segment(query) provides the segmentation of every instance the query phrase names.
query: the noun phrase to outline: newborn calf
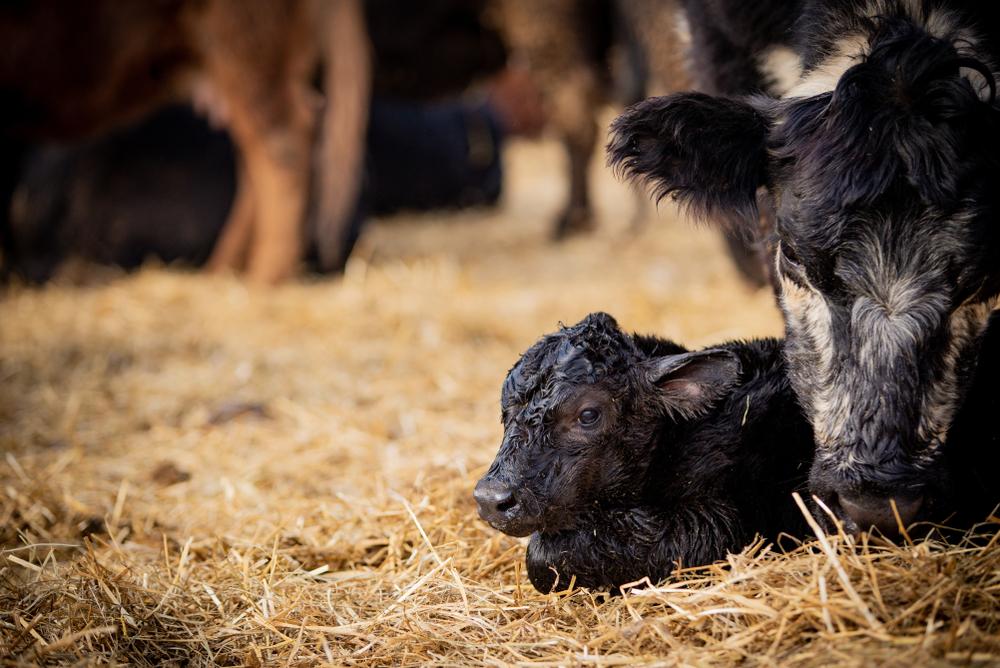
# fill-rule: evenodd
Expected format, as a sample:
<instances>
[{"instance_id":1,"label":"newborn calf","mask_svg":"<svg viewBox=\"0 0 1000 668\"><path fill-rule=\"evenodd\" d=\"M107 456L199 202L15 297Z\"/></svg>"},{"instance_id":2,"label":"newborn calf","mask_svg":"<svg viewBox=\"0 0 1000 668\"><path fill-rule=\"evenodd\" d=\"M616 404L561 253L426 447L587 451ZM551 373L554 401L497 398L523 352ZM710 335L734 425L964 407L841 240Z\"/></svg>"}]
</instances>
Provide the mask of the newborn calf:
<instances>
[{"instance_id":1,"label":"newborn calf","mask_svg":"<svg viewBox=\"0 0 1000 668\"><path fill-rule=\"evenodd\" d=\"M498 530L517 537L532 534L527 553L527 570L534 587L543 592L568 585L574 575L578 586L612 589L647 576L654 582L667 576L678 562L686 566L708 564L744 547L756 533L774 539L780 532L805 533L805 523L790 494L805 487L813 448L812 435L787 382L779 340L758 340L692 352L666 340L624 333L610 315L596 312L575 325L544 337L524 354L505 379L501 397L504 438L496 459L474 490L481 517Z\"/></svg>"}]
</instances>

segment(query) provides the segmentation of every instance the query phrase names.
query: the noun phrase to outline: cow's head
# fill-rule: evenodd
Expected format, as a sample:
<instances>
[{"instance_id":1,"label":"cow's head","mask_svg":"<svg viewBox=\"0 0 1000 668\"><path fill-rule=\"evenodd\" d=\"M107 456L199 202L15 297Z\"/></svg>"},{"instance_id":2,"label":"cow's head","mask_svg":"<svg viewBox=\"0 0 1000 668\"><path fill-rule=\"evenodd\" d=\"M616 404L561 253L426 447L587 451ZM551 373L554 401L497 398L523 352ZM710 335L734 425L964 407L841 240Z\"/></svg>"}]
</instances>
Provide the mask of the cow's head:
<instances>
[{"instance_id":1,"label":"cow's head","mask_svg":"<svg viewBox=\"0 0 1000 668\"><path fill-rule=\"evenodd\" d=\"M825 46L826 59L815 57L791 95L781 100L754 98L739 101L689 93L649 99L633 107L615 121L609 151L611 164L625 174L651 184L659 197L672 196L697 214L750 230L758 225L758 194L766 192L776 215L771 241L787 335L786 353L792 384L816 434L817 448L810 486L854 531L873 524L890 532L897 525L890 498L905 524L918 517L940 484L937 461L978 349L978 341L1000 290L1000 121L991 69L968 53L972 38L938 16L932 29L904 16L879 16L856 25L859 32Z\"/></svg>"},{"instance_id":2,"label":"cow's head","mask_svg":"<svg viewBox=\"0 0 1000 668\"><path fill-rule=\"evenodd\" d=\"M504 438L494 462L473 491L483 520L509 535L524 536L536 531L556 531L575 528L596 507L627 507L634 504L643 490L646 470L653 457L654 434L665 418L680 420L703 413L736 382L740 368L738 358L724 349L689 352L674 344L625 334L610 316L596 312L575 325L541 338L511 369L503 385L501 400Z\"/></svg>"}]
</instances>

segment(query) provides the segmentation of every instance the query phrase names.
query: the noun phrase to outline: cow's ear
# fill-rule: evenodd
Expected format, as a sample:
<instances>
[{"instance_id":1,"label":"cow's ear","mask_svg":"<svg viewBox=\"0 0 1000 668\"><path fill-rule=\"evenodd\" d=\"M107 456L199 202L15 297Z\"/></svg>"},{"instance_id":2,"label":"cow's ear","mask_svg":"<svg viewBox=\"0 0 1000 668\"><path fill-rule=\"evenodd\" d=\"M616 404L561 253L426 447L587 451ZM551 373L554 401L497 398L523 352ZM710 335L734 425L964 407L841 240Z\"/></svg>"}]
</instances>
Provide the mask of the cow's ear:
<instances>
[{"instance_id":1,"label":"cow's ear","mask_svg":"<svg viewBox=\"0 0 1000 668\"><path fill-rule=\"evenodd\" d=\"M729 392L739 379L741 364L739 358L731 351L720 349L708 349L700 351L651 358L645 363L647 378L657 389L661 400L668 411L676 417L689 418L703 414L722 396Z\"/></svg>"},{"instance_id":2,"label":"cow's ear","mask_svg":"<svg viewBox=\"0 0 1000 668\"><path fill-rule=\"evenodd\" d=\"M769 123L765 116L747 102L696 93L679 93L645 100L630 107L612 123L608 152L608 162L618 175L651 186L658 201L669 195L686 207L696 216L727 224L736 230L754 230L758 223L757 190L767 182L767 154L766 145Z\"/></svg>"}]
</instances>

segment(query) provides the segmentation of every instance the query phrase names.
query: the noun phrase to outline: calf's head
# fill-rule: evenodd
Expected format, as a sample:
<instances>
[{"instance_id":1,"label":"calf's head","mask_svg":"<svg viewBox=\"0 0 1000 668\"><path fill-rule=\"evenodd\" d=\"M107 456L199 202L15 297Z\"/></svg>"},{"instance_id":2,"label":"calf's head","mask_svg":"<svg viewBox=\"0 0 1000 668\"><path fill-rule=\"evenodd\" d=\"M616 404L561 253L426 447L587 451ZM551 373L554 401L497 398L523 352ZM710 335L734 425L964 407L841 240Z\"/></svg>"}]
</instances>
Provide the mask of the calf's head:
<instances>
[{"instance_id":1,"label":"calf's head","mask_svg":"<svg viewBox=\"0 0 1000 668\"><path fill-rule=\"evenodd\" d=\"M970 43L940 19L932 30L905 16L880 16L854 26L859 32L825 48L787 98L734 100L689 93L645 100L614 121L608 160L624 174L651 184L659 197L670 195L700 215L751 231L758 226L758 196L774 208L774 228L768 231L786 329L786 353L791 382L814 429L817 446L810 487L853 531L873 525L890 532L897 526L891 500L904 524L920 516L921 507L940 485L937 462L977 352L979 339L1000 290L1000 121L991 69L962 50Z\"/></svg>"},{"instance_id":2,"label":"calf's head","mask_svg":"<svg viewBox=\"0 0 1000 668\"><path fill-rule=\"evenodd\" d=\"M678 345L626 335L609 315L596 312L575 325L544 337L524 354L506 376L501 397L504 437L495 461L473 491L482 518L497 529L514 536L575 528L582 513L595 507L623 507L635 502L642 489L656 431L665 418L679 420L701 414L738 379L740 363L732 353L722 350L687 352Z\"/></svg>"}]
</instances>

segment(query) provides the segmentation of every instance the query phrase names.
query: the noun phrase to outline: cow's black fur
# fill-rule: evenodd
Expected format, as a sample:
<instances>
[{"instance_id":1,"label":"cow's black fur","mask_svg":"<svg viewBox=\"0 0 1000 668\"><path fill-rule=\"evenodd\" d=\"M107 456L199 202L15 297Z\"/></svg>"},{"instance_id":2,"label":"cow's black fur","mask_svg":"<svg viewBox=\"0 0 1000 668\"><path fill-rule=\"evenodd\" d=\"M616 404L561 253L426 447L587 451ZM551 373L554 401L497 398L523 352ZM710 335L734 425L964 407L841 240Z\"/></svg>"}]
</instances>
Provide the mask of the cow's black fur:
<instances>
[{"instance_id":1,"label":"cow's black fur","mask_svg":"<svg viewBox=\"0 0 1000 668\"><path fill-rule=\"evenodd\" d=\"M995 62L1000 58L1000 8L996 3L979 0L797 0L791 8L784 0L766 0L760 5L771 5L766 11L773 13L790 14L789 19L793 25L791 42L803 57L803 65L806 70L814 69L828 54L834 51L837 40L845 35L858 30L876 32L882 28L884 20L909 19L912 23L913 13L907 9L915 5L924 19L935 11L951 12L960 17L962 25L971 28L971 35L976 39L975 50L988 61ZM713 0L728 6L722 11L730 12L743 3L738 0ZM973 44L962 43L963 48Z\"/></svg>"},{"instance_id":2,"label":"cow's black fur","mask_svg":"<svg viewBox=\"0 0 1000 668\"><path fill-rule=\"evenodd\" d=\"M948 445L943 458L945 486L938 498L932 499L934 519L956 529L964 530L987 519L990 513L996 514L1000 498L1000 396L996 389L997 380L1000 376L1000 314L994 313L984 336L974 377L969 386L967 397L957 414L949 432Z\"/></svg>"},{"instance_id":3,"label":"cow's black fur","mask_svg":"<svg viewBox=\"0 0 1000 668\"><path fill-rule=\"evenodd\" d=\"M670 341L624 333L610 316L596 312L575 325L544 337L523 355L504 381L501 403L505 434L496 459L475 490L481 514L493 527L512 535L531 535L527 557L528 574L534 586L544 593L575 578L576 585L610 589L646 576L655 582L668 575L677 564L704 565L742 548L758 533L773 539L781 532L801 533L804 522L790 495L805 483L813 439L785 377L779 342L773 339L730 343L712 349L690 352ZM589 409L599 411L595 422L587 425Z\"/></svg>"},{"instance_id":4,"label":"cow's black fur","mask_svg":"<svg viewBox=\"0 0 1000 668\"><path fill-rule=\"evenodd\" d=\"M768 49L782 45L790 45L793 39L793 25L803 0L768 0L752 2L741 0L684 0L682 4L691 35L691 46L688 58L695 85L699 91L714 95L737 95L762 92L775 93L776 83L762 67L762 60Z\"/></svg>"},{"instance_id":5,"label":"cow's black fur","mask_svg":"<svg viewBox=\"0 0 1000 668\"><path fill-rule=\"evenodd\" d=\"M48 281L70 256L132 269L152 257L164 262L204 263L223 225L235 191L236 160L232 146L223 131L214 130L185 107L173 106L160 111L140 123L121 128L99 138L72 145L45 145L27 150L21 171L15 176L14 205L3 214L11 227L3 240L4 270L30 282Z\"/></svg>"},{"instance_id":6,"label":"cow's black fur","mask_svg":"<svg viewBox=\"0 0 1000 668\"><path fill-rule=\"evenodd\" d=\"M810 487L841 514L849 526L883 512L892 497L905 507L904 520L919 518L928 494L941 484L946 434L971 378L989 311L1000 293L1000 192L1000 118L994 77L1000 22L996 3L901 0L805 2L794 42L805 69L804 80L829 78L831 90L805 87L783 99L756 97L733 100L688 93L648 100L630 109L614 123L609 161L631 177L652 183L660 194L672 194L701 214L757 225L754 196L763 187L775 204L776 222L772 230L787 335L785 348L790 379L818 440Z\"/></svg>"},{"instance_id":7,"label":"cow's black fur","mask_svg":"<svg viewBox=\"0 0 1000 668\"><path fill-rule=\"evenodd\" d=\"M766 141L769 123L764 115L749 105L735 100L698 93L684 93L648 99L635 105L613 123L609 151L610 161L618 174L636 178L649 178L657 201L669 195L697 216L729 221L736 231L751 229L758 219L757 190L767 179ZM718 159L723 153L727 159Z\"/></svg>"},{"instance_id":8,"label":"cow's black fur","mask_svg":"<svg viewBox=\"0 0 1000 668\"><path fill-rule=\"evenodd\" d=\"M779 95L784 85L767 66L769 53L778 48L788 48L793 38L793 24L803 0L769 0L749 2L742 0L683 0L681 4L690 35L690 42L686 58L694 89L710 95L735 96L753 94ZM756 238L745 226L729 225L722 232L735 261L742 271L759 283L765 283L770 277L766 240ZM760 226L766 228L774 218L769 203L765 200L761 211ZM739 213L743 218L756 220L756 203L751 201L751 206L742 208ZM713 144L719 143L716 137L703 137ZM732 218L728 211L721 221L731 222Z\"/></svg>"}]
</instances>

